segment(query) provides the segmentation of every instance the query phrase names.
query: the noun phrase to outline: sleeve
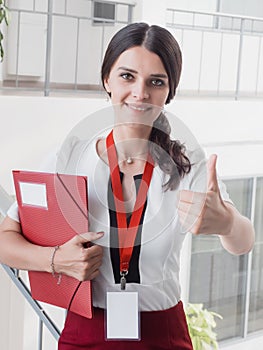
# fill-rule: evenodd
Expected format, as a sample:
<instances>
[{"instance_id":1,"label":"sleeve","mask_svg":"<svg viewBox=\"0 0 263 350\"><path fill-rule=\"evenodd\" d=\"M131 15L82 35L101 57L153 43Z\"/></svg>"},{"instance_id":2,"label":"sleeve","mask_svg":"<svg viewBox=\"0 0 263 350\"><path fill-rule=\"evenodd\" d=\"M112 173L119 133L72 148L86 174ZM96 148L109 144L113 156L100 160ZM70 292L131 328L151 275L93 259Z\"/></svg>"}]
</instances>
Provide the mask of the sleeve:
<instances>
[{"instance_id":1,"label":"sleeve","mask_svg":"<svg viewBox=\"0 0 263 350\"><path fill-rule=\"evenodd\" d=\"M57 154L57 159L56 170L58 173L75 174L76 174L76 169L78 164L79 158L81 155L85 146L85 142L81 141L78 137L74 136L72 136L65 140L65 141L61 148Z\"/></svg>"},{"instance_id":2,"label":"sleeve","mask_svg":"<svg viewBox=\"0 0 263 350\"><path fill-rule=\"evenodd\" d=\"M42 162L38 171L53 172L54 172L56 161L56 153L52 152L54 153L50 153L46 159ZM18 205L16 200L10 207L7 212L7 216L17 222L20 222L19 214L18 209Z\"/></svg>"},{"instance_id":3,"label":"sleeve","mask_svg":"<svg viewBox=\"0 0 263 350\"><path fill-rule=\"evenodd\" d=\"M18 206L17 201L15 201L8 210L7 212L7 216L17 222L20 222L18 210Z\"/></svg>"}]
</instances>

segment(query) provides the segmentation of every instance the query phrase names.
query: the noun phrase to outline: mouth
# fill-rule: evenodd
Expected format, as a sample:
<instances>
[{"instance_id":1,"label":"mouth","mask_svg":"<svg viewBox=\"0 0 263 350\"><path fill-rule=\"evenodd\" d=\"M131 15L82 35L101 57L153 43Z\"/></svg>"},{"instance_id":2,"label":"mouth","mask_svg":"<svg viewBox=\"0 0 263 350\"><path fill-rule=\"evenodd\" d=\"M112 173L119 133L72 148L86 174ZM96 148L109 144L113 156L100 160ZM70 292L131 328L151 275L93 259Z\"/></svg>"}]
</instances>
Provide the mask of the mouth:
<instances>
[{"instance_id":1,"label":"mouth","mask_svg":"<svg viewBox=\"0 0 263 350\"><path fill-rule=\"evenodd\" d=\"M129 108L135 111L144 112L148 111L152 108L147 104L141 104L127 103L126 101L125 105Z\"/></svg>"}]
</instances>

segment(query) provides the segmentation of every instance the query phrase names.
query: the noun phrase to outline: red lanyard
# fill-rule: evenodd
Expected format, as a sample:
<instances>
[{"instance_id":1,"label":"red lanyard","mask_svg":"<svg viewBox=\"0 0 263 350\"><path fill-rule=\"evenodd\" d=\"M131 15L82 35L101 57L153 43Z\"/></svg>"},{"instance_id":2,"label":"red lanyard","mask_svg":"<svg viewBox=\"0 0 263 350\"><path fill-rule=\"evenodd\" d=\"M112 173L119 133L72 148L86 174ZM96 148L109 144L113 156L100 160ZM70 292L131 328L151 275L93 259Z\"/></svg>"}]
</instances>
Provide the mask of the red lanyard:
<instances>
[{"instance_id":1,"label":"red lanyard","mask_svg":"<svg viewBox=\"0 0 263 350\"><path fill-rule=\"evenodd\" d=\"M153 160L149 154L144 170L133 211L130 220L129 227L127 224L126 214L123 197L123 194L117 155L113 135L113 131L111 131L106 140L107 151L109 164L112 187L116 211L119 243L120 261L121 289L125 289L125 285L126 281L125 277L128 273L130 260L132 255L134 244L146 200L147 194L151 179L153 170Z\"/></svg>"}]
</instances>

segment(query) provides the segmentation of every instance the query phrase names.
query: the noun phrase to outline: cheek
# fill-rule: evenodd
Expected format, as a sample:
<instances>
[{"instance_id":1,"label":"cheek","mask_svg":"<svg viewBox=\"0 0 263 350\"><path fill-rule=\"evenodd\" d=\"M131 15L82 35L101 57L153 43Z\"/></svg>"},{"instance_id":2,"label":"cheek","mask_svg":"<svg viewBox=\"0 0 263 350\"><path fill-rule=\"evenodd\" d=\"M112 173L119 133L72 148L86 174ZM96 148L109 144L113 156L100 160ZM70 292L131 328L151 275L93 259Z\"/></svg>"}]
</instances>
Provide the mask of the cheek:
<instances>
[{"instance_id":1,"label":"cheek","mask_svg":"<svg viewBox=\"0 0 263 350\"><path fill-rule=\"evenodd\" d=\"M112 85L111 92L111 97L115 99L120 100L125 99L131 92L131 91L130 87L124 84L117 84L113 86Z\"/></svg>"},{"instance_id":2,"label":"cheek","mask_svg":"<svg viewBox=\"0 0 263 350\"><path fill-rule=\"evenodd\" d=\"M165 91L164 91L157 93L159 92L156 92L154 100L156 105L161 106L163 106L166 102L169 94L169 90Z\"/></svg>"}]
</instances>

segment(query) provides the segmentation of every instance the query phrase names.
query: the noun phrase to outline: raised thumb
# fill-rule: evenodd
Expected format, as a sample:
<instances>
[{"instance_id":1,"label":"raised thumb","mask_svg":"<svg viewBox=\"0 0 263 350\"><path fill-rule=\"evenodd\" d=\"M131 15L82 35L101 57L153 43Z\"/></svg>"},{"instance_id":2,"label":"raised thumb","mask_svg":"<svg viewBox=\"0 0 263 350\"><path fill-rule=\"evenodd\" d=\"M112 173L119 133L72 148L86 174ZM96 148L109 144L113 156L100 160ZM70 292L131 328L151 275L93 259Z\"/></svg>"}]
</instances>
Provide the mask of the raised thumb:
<instances>
[{"instance_id":1,"label":"raised thumb","mask_svg":"<svg viewBox=\"0 0 263 350\"><path fill-rule=\"evenodd\" d=\"M207 163L207 190L217 192L219 187L218 186L217 175L216 166L217 160L217 156L216 154L212 154L209 159Z\"/></svg>"}]
</instances>

